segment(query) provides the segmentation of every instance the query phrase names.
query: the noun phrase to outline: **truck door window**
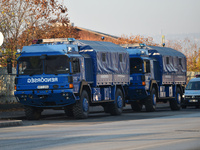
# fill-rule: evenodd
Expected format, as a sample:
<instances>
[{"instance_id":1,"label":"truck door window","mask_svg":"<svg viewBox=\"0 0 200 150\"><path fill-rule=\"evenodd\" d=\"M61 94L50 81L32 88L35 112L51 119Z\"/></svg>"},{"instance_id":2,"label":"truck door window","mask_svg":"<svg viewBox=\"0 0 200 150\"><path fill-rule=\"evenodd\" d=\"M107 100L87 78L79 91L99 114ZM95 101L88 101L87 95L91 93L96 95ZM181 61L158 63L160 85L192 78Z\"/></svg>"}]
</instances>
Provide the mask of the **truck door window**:
<instances>
[{"instance_id":1,"label":"truck door window","mask_svg":"<svg viewBox=\"0 0 200 150\"><path fill-rule=\"evenodd\" d=\"M33 57L20 57L18 61L18 71L19 75L27 75L42 74L43 72L42 66L42 62L39 56L35 56Z\"/></svg>"},{"instance_id":2,"label":"truck door window","mask_svg":"<svg viewBox=\"0 0 200 150\"><path fill-rule=\"evenodd\" d=\"M73 58L72 61L72 69L74 74L77 73L81 72L80 71L80 63L78 58Z\"/></svg>"},{"instance_id":3,"label":"truck door window","mask_svg":"<svg viewBox=\"0 0 200 150\"><path fill-rule=\"evenodd\" d=\"M143 71L143 64L142 66L143 62L140 58L130 58L130 74L137 73L142 73Z\"/></svg>"},{"instance_id":4,"label":"truck door window","mask_svg":"<svg viewBox=\"0 0 200 150\"><path fill-rule=\"evenodd\" d=\"M55 55L53 56L47 56L46 60L45 61L45 73L48 74L62 74L69 73L69 58L67 56L63 55Z\"/></svg>"},{"instance_id":5,"label":"truck door window","mask_svg":"<svg viewBox=\"0 0 200 150\"><path fill-rule=\"evenodd\" d=\"M146 73L150 73L150 61L148 60L144 60L144 72Z\"/></svg>"}]
</instances>

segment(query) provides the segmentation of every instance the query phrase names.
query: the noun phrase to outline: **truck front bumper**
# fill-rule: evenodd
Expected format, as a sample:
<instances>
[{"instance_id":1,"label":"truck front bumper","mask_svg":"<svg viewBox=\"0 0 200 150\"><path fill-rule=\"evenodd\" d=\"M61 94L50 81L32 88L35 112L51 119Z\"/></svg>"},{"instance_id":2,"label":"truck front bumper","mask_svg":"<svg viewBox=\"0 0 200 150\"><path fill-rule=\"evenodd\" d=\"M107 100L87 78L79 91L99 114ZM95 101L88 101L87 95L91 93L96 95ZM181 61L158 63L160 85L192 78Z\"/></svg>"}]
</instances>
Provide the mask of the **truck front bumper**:
<instances>
[{"instance_id":1,"label":"truck front bumper","mask_svg":"<svg viewBox=\"0 0 200 150\"><path fill-rule=\"evenodd\" d=\"M76 98L72 90L73 89L66 89L64 90L41 90L23 91L15 91L15 96L20 103L25 105L37 107L63 107L68 105L73 104L76 102Z\"/></svg>"},{"instance_id":2,"label":"truck front bumper","mask_svg":"<svg viewBox=\"0 0 200 150\"><path fill-rule=\"evenodd\" d=\"M137 88L137 89L134 87L129 87L128 89L128 93L126 99L126 103L130 103L134 101L141 101L141 102L145 100L146 98L147 100L149 95L148 92L144 89L146 88Z\"/></svg>"}]
</instances>

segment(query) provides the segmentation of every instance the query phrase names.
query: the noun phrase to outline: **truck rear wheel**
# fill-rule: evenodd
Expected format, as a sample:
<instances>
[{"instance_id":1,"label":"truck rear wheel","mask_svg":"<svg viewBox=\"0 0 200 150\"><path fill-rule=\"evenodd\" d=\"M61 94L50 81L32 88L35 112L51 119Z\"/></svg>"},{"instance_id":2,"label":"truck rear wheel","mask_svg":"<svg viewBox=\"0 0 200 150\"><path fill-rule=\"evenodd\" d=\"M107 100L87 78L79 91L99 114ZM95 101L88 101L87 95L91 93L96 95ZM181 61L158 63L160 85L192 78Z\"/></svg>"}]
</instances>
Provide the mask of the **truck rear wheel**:
<instances>
[{"instance_id":1,"label":"truck rear wheel","mask_svg":"<svg viewBox=\"0 0 200 150\"><path fill-rule=\"evenodd\" d=\"M171 110L180 110L181 104L182 95L180 89L181 88L177 88L175 99L176 100L170 100L170 106Z\"/></svg>"},{"instance_id":2,"label":"truck rear wheel","mask_svg":"<svg viewBox=\"0 0 200 150\"><path fill-rule=\"evenodd\" d=\"M155 88L152 88L150 95L150 98L145 101L145 107L147 112L154 112L156 109L156 100L157 102L156 92Z\"/></svg>"},{"instance_id":3,"label":"truck rear wheel","mask_svg":"<svg viewBox=\"0 0 200 150\"><path fill-rule=\"evenodd\" d=\"M132 110L138 112L140 112L142 109L142 104L138 102L132 102L131 105Z\"/></svg>"},{"instance_id":4,"label":"truck rear wheel","mask_svg":"<svg viewBox=\"0 0 200 150\"><path fill-rule=\"evenodd\" d=\"M89 111L89 97L87 91L83 90L80 98L80 102L79 100L73 107L73 113L75 118L78 119L84 119L88 117Z\"/></svg>"},{"instance_id":5,"label":"truck rear wheel","mask_svg":"<svg viewBox=\"0 0 200 150\"><path fill-rule=\"evenodd\" d=\"M123 98L123 94L121 90L121 89L118 88L116 91L115 96L115 102L111 104L109 104L109 110L111 115L121 115L121 114L123 110L123 105L124 99Z\"/></svg>"},{"instance_id":6,"label":"truck rear wheel","mask_svg":"<svg viewBox=\"0 0 200 150\"><path fill-rule=\"evenodd\" d=\"M24 106L24 109L26 117L28 120L36 120L40 119L41 115L41 112L44 110L37 108L28 106Z\"/></svg>"}]
</instances>

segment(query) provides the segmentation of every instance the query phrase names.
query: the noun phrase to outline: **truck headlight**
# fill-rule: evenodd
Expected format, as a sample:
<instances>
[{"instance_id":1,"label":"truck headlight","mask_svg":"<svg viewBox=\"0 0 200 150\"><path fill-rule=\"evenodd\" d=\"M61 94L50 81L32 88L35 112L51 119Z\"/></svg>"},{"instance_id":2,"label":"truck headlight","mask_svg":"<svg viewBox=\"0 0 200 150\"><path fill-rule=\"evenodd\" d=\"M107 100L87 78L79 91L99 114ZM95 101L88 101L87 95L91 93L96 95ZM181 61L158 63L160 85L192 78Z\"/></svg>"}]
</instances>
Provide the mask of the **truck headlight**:
<instances>
[{"instance_id":1,"label":"truck headlight","mask_svg":"<svg viewBox=\"0 0 200 150\"><path fill-rule=\"evenodd\" d=\"M62 96L66 97L64 96L69 96L69 93L62 93Z\"/></svg>"}]
</instances>

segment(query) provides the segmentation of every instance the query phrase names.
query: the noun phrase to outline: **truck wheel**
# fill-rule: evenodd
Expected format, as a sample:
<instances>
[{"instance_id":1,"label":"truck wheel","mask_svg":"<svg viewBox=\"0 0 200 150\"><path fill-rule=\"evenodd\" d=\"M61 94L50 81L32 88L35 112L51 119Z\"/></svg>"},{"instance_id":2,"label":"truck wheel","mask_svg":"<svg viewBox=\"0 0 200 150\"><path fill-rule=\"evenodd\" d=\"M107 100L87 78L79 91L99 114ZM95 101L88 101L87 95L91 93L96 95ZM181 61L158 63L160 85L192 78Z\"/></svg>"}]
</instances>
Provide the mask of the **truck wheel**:
<instances>
[{"instance_id":1,"label":"truck wheel","mask_svg":"<svg viewBox=\"0 0 200 150\"><path fill-rule=\"evenodd\" d=\"M73 106L69 105L71 106L65 106L64 109L66 116L71 117L72 117L74 116L73 111Z\"/></svg>"},{"instance_id":2,"label":"truck wheel","mask_svg":"<svg viewBox=\"0 0 200 150\"><path fill-rule=\"evenodd\" d=\"M109 105L110 114L113 115L121 115L121 114L123 110L123 101L124 103L123 95L122 91L119 89L117 89L115 95L115 102L110 104Z\"/></svg>"},{"instance_id":3,"label":"truck wheel","mask_svg":"<svg viewBox=\"0 0 200 150\"><path fill-rule=\"evenodd\" d=\"M41 109L28 106L25 106L24 109L26 117L28 120L36 120L40 119L41 115L41 112L44 110Z\"/></svg>"},{"instance_id":4,"label":"truck wheel","mask_svg":"<svg viewBox=\"0 0 200 150\"><path fill-rule=\"evenodd\" d=\"M156 109L156 102L157 98L156 95L156 91L154 87L151 91L150 96L150 98L145 101L145 107L147 112L154 112Z\"/></svg>"},{"instance_id":5,"label":"truck wheel","mask_svg":"<svg viewBox=\"0 0 200 150\"><path fill-rule=\"evenodd\" d=\"M73 113L75 118L78 119L84 119L88 117L89 111L89 97L87 91L83 90L80 98L80 102L79 100L73 107Z\"/></svg>"},{"instance_id":6,"label":"truck wheel","mask_svg":"<svg viewBox=\"0 0 200 150\"><path fill-rule=\"evenodd\" d=\"M133 111L140 112L142 109L142 104L137 102L133 102L132 104L131 102L131 107Z\"/></svg>"},{"instance_id":7,"label":"truck wheel","mask_svg":"<svg viewBox=\"0 0 200 150\"><path fill-rule=\"evenodd\" d=\"M180 89L181 88L177 88L175 99L176 100L170 100L170 106L171 110L180 110L181 105L181 101L182 97L181 99L182 95Z\"/></svg>"}]
</instances>

